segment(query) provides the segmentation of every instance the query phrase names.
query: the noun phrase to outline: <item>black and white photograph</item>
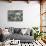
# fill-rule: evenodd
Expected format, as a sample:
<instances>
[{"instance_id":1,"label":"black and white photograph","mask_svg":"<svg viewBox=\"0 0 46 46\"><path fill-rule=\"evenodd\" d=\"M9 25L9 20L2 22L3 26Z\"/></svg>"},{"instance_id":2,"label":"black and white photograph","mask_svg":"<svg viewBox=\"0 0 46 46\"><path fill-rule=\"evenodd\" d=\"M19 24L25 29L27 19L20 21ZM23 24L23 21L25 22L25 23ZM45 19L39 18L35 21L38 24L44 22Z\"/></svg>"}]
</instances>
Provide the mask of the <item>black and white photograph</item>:
<instances>
[{"instance_id":1,"label":"black and white photograph","mask_svg":"<svg viewBox=\"0 0 46 46\"><path fill-rule=\"evenodd\" d=\"M8 21L23 21L23 10L8 10Z\"/></svg>"}]
</instances>

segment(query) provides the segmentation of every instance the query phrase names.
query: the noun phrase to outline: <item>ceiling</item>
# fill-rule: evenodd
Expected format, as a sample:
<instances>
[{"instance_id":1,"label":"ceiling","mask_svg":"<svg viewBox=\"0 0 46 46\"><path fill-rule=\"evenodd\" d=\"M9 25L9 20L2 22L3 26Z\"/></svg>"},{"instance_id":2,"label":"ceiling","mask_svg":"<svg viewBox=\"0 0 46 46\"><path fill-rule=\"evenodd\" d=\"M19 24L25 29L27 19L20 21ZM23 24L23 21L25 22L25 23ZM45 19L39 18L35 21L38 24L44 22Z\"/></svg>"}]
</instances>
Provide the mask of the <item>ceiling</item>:
<instances>
[{"instance_id":1,"label":"ceiling","mask_svg":"<svg viewBox=\"0 0 46 46\"><path fill-rule=\"evenodd\" d=\"M46 0L0 0L1 1L10 1L8 2L15 1L26 1L28 4L28 1L39 1L40 3L44 1L46 1Z\"/></svg>"},{"instance_id":2,"label":"ceiling","mask_svg":"<svg viewBox=\"0 0 46 46\"><path fill-rule=\"evenodd\" d=\"M38 0L11 0L14 1L40 1ZM0 0L3 1L10 1L8 0Z\"/></svg>"}]
</instances>

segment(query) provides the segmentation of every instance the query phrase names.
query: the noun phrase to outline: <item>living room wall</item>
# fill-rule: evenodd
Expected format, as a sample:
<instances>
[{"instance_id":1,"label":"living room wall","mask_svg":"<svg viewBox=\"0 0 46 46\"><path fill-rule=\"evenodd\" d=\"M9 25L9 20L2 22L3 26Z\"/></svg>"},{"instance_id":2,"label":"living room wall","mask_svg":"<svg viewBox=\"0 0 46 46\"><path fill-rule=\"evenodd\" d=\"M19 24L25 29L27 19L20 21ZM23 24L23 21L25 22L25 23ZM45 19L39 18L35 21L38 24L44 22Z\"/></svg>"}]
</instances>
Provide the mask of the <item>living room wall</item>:
<instances>
[{"instance_id":1,"label":"living room wall","mask_svg":"<svg viewBox=\"0 0 46 46\"><path fill-rule=\"evenodd\" d=\"M40 4L36 1L32 1L27 4L27 3L23 1L22 3L22 1L18 1L17 3L17 1L15 2L13 1L12 3L6 2L0 2L0 27L15 27L19 28L17 27L22 28L28 28L29 27L30 28L34 26L40 26ZM8 10L23 10L23 21L18 22L14 21L15 22L11 21L13 22L8 21Z\"/></svg>"}]
</instances>

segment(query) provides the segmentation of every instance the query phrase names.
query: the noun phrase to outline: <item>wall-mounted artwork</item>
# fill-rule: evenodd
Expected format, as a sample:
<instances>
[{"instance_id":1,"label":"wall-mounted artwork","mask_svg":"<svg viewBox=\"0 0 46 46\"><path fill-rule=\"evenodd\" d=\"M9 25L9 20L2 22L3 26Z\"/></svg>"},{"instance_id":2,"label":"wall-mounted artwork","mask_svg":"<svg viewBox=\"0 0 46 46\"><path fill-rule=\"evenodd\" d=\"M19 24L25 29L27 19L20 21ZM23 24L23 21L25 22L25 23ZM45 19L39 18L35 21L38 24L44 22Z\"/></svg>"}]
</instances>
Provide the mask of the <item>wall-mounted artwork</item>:
<instances>
[{"instance_id":1,"label":"wall-mounted artwork","mask_svg":"<svg viewBox=\"0 0 46 46\"><path fill-rule=\"evenodd\" d=\"M23 21L23 10L8 10L8 21Z\"/></svg>"}]
</instances>

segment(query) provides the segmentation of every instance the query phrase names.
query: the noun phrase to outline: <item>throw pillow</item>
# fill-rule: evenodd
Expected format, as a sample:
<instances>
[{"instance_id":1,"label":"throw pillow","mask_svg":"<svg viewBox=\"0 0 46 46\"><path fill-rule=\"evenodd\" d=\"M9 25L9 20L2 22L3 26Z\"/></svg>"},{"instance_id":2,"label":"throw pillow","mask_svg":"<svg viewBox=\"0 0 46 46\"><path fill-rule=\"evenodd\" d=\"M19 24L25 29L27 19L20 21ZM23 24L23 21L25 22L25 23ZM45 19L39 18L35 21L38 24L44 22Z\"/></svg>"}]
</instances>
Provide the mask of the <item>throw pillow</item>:
<instances>
[{"instance_id":1,"label":"throw pillow","mask_svg":"<svg viewBox=\"0 0 46 46\"><path fill-rule=\"evenodd\" d=\"M27 28L23 29L21 29L21 33L24 35L27 31Z\"/></svg>"},{"instance_id":2,"label":"throw pillow","mask_svg":"<svg viewBox=\"0 0 46 46\"><path fill-rule=\"evenodd\" d=\"M14 33L18 33L22 30L19 28L15 28L14 31Z\"/></svg>"}]
</instances>

